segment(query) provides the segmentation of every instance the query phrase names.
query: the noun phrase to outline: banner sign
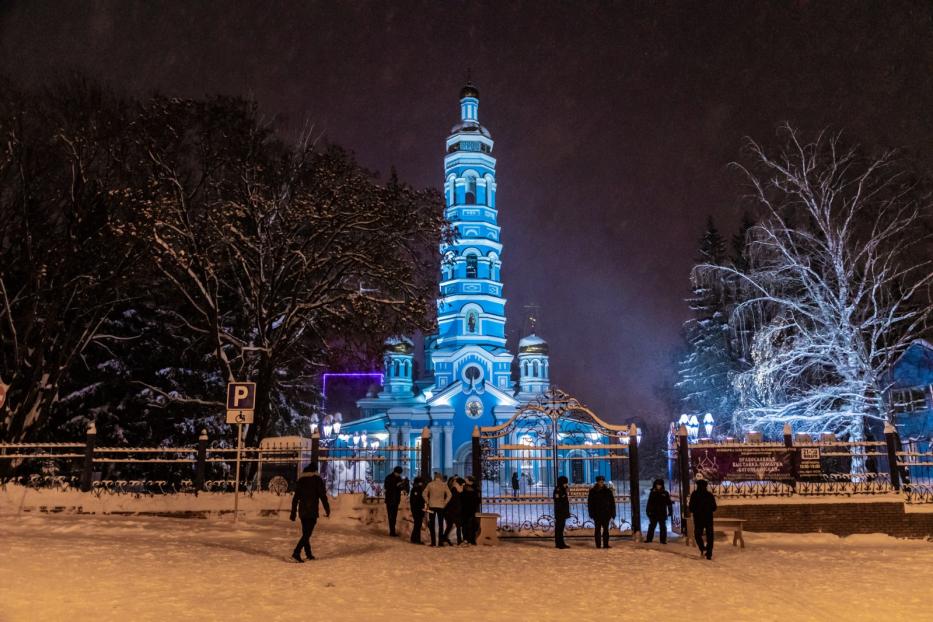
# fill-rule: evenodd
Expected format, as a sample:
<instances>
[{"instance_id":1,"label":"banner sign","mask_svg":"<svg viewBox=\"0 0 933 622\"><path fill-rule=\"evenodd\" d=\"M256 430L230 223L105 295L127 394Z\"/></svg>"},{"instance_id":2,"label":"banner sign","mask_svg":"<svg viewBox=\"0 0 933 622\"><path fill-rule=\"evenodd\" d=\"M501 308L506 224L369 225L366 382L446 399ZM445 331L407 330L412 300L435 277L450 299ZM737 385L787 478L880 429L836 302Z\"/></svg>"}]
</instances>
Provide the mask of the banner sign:
<instances>
[{"instance_id":1,"label":"banner sign","mask_svg":"<svg viewBox=\"0 0 933 622\"><path fill-rule=\"evenodd\" d=\"M691 464L696 474L702 474L704 478L711 482L732 481L790 481L794 479L793 471L797 450L779 447L751 447L694 447L690 448Z\"/></svg>"}]
</instances>

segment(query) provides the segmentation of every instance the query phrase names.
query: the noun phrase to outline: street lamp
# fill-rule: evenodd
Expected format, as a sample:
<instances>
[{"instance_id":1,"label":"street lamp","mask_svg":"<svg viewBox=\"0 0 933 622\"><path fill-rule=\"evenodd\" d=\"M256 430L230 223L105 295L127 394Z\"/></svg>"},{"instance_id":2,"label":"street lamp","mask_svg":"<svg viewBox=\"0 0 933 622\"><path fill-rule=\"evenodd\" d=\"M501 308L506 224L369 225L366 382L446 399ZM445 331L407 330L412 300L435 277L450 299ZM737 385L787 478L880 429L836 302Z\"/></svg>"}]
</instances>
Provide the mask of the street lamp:
<instances>
[{"instance_id":1,"label":"street lamp","mask_svg":"<svg viewBox=\"0 0 933 622\"><path fill-rule=\"evenodd\" d=\"M687 425L688 434L691 438L695 440L697 438L699 430L699 420L695 414L689 417Z\"/></svg>"}]
</instances>

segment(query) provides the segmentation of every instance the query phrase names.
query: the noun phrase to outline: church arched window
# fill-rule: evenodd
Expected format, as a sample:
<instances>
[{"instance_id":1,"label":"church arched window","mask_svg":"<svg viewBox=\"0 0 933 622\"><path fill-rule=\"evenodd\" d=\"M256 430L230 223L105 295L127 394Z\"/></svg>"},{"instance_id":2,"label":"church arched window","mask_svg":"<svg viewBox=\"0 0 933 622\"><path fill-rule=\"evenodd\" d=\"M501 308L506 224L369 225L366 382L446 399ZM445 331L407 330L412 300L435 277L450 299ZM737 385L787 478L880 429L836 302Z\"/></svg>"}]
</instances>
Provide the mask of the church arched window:
<instances>
[{"instance_id":1,"label":"church arched window","mask_svg":"<svg viewBox=\"0 0 933 622\"><path fill-rule=\"evenodd\" d=\"M399 360L398 362L397 360L393 362L393 376L398 378L399 374Z\"/></svg>"},{"instance_id":2,"label":"church arched window","mask_svg":"<svg viewBox=\"0 0 933 622\"><path fill-rule=\"evenodd\" d=\"M523 368L522 375L527 377L528 375L529 370L528 369L528 364L526 360L524 363L523 361Z\"/></svg>"},{"instance_id":3,"label":"church arched window","mask_svg":"<svg viewBox=\"0 0 933 622\"><path fill-rule=\"evenodd\" d=\"M533 361L533 376L538 378L539 374L539 364L537 360Z\"/></svg>"},{"instance_id":4,"label":"church arched window","mask_svg":"<svg viewBox=\"0 0 933 622\"><path fill-rule=\"evenodd\" d=\"M476 205L477 186L475 177L469 176L465 178L465 204L470 205Z\"/></svg>"},{"instance_id":5,"label":"church arched window","mask_svg":"<svg viewBox=\"0 0 933 622\"><path fill-rule=\"evenodd\" d=\"M409 377L410 371L409 363L407 360L404 364L404 375L406 378Z\"/></svg>"},{"instance_id":6,"label":"church arched window","mask_svg":"<svg viewBox=\"0 0 933 622\"><path fill-rule=\"evenodd\" d=\"M478 259L475 254L471 254L466 257L466 278L473 279L477 278L478 266Z\"/></svg>"}]
</instances>

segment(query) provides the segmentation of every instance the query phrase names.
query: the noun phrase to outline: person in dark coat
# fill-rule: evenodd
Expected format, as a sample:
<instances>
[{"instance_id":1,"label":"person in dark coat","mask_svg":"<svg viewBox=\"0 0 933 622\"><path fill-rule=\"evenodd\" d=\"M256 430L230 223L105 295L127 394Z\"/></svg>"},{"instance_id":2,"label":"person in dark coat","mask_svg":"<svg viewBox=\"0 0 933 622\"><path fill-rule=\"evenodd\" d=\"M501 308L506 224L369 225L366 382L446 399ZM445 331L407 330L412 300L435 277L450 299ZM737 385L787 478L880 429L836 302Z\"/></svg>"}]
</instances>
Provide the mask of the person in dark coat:
<instances>
[{"instance_id":1,"label":"person in dark coat","mask_svg":"<svg viewBox=\"0 0 933 622\"><path fill-rule=\"evenodd\" d=\"M461 511L461 493L463 486L460 479L455 477L450 477L447 484L451 492L451 496L445 511L445 516L447 525L444 531L442 541L451 546L450 535L451 531L455 529L457 541L457 545L461 545L463 541L462 536Z\"/></svg>"},{"instance_id":2,"label":"person in dark coat","mask_svg":"<svg viewBox=\"0 0 933 622\"><path fill-rule=\"evenodd\" d=\"M460 493L460 511L461 517L460 522L464 540L469 544L476 545L476 514L479 509L480 501L479 494L475 487L475 481L472 476L468 476L464 481L463 489Z\"/></svg>"},{"instance_id":3,"label":"person in dark coat","mask_svg":"<svg viewBox=\"0 0 933 622\"><path fill-rule=\"evenodd\" d=\"M596 484L589 490L588 501L588 512L594 523L594 535L596 548L610 548L609 541L609 524L616 515L615 500L613 492L605 483L605 477L600 475L596 477Z\"/></svg>"},{"instance_id":4,"label":"person in dark coat","mask_svg":"<svg viewBox=\"0 0 933 622\"><path fill-rule=\"evenodd\" d=\"M557 485L554 489L553 496L555 524L555 546L559 549L571 548L566 543L564 537L564 533L566 522L570 516L570 510L568 486L568 478L565 476L560 476L557 481Z\"/></svg>"},{"instance_id":5,"label":"person in dark coat","mask_svg":"<svg viewBox=\"0 0 933 622\"><path fill-rule=\"evenodd\" d=\"M717 508L715 497L707 488L707 481L698 477L696 483L696 488L690 496L688 505L694 527L694 537L701 554L705 554L708 560L712 559L714 538L713 521L713 514ZM704 532L707 538L704 544Z\"/></svg>"},{"instance_id":6,"label":"person in dark coat","mask_svg":"<svg viewBox=\"0 0 933 622\"><path fill-rule=\"evenodd\" d=\"M401 500L401 496L403 491L407 492L407 481L402 478L401 474L403 470L401 466L396 466L393 471L384 479L384 495L386 506L389 530L389 534L392 538L397 536L396 527L398 510Z\"/></svg>"},{"instance_id":7,"label":"person in dark coat","mask_svg":"<svg viewBox=\"0 0 933 622\"><path fill-rule=\"evenodd\" d=\"M410 539L411 543L418 544L423 544L421 537L422 526L425 513L425 503L423 494L424 484L422 477L418 476L414 479L409 496L409 500L413 523L412 531Z\"/></svg>"},{"instance_id":8,"label":"person in dark coat","mask_svg":"<svg viewBox=\"0 0 933 622\"><path fill-rule=\"evenodd\" d=\"M660 544L667 544L667 518L673 515L673 507L671 498L669 493L664 487L664 480L659 478L655 480L647 501L646 512L649 519L649 524L646 541L648 543L652 542L656 527L660 525Z\"/></svg>"},{"instance_id":9,"label":"person in dark coat","mask_svg":"<svg viewBox=\"0 0 933 622\"><path fill-rule=\"evenodd\" d=\"M511 483L512 493L513 498L517 497L519 490L520 485L519 482L519 476L517 472L513 472L511 479Z\"/></svg>"},{"instance_id":10,"label":"person in dark coat","mask_svg":"<svg viewBox=\"0 0 933 622\"><path fill-rule=\"evenodd\" d=\"M310 544L310 540L319 515L319 504L323 505L326 517L330 515L330 509L324 482L313 465L309 464L303 471L297 481L291 507L290 520L294 522L297 514L301 521L302 535L292 554L292 558L303 564L300 554L303 549L308 560L314 559Z\"/></svg>"}]
</instances>

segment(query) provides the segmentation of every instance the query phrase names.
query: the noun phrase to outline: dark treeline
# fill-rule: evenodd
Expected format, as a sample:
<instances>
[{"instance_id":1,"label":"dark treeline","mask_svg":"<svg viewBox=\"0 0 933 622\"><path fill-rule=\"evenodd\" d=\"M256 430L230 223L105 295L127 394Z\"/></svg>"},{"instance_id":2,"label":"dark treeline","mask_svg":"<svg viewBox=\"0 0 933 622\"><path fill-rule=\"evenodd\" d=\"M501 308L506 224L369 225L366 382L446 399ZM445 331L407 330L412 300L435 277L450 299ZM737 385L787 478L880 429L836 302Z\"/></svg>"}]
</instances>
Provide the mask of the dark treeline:
<instances>
[{"instance_id":1,"label":"dark treeline","mask_svg":"<svg viewBox=\"0 0 933 622\"><path fill-rule=\"evenodd\" d=\"M433 307L438 242L447 232L438 193L411 188L394 178L383 180L358 166L351 155L337 147L314 142L310 133L289 141L280 136L252 102L236 98L179 99L157 96L135 100L79 78L31 90L5 80L0 82L0 380L10 387L0 415L0 440L13 441L78 438L93 419L105 444L151 445L192 442L203 427L215 438L232 435L223 422L224 385L231 379L257 381L257 420L248 432L248 443L267 435L304 431L317 403L316 375L326 366L374 363L385 336L427 326Z\"/></svg>"}]
</instances>

